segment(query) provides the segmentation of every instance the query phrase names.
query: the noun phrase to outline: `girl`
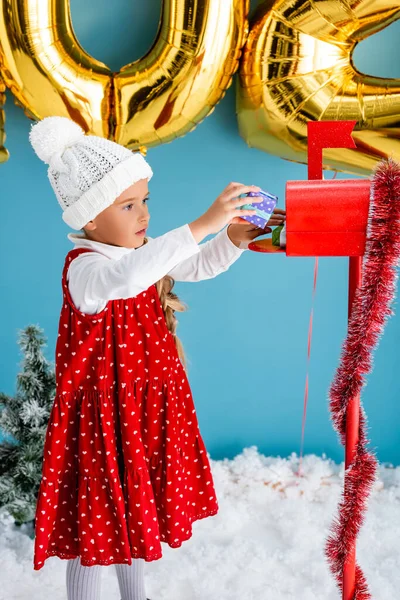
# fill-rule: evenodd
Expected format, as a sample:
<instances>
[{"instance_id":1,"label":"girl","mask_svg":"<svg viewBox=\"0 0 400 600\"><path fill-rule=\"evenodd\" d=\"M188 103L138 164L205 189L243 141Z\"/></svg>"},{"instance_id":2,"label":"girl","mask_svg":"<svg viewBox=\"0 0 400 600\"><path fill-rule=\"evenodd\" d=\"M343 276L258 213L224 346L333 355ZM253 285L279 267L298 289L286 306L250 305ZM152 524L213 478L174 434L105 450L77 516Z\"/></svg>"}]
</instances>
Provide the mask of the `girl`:
<instances>
[{"instance_id":1,"label":"girl","mask_svg":"<svg viewBox=\"0 0 400 600\"><path fill-rule=\"evenodd\" d=\"M38 156L49 165L48 176L62 209L64 222L82 234L68 234L75 247L67 254L62 276L63 298L56 349L56 394L46 433L42 475L36 508L34 570L40 570L50 555L66 559L68 600L99 598L100 565L115 564L123 600L145 600L143 562L162 558L161 541L176 549L192 536L192 522L218 513L218 506L207 453L200 432L185 369L182 349L177 337L174 311L184 308L172 290L174 280L197 281L212 278L226 270L245 251L240 246L265 233L239 218L255 212L237 208L244 203L237 196L260 188L231 183L201 217L155 239L145 238L150 218L148 207L148 184L153 172L144 158L109 140L85 134L71 119L49 116L31 127L30 140ZM269 224L282 224L285 212L277 209ZM206 244L198 245L205 237L223 230Z\"/></svg>"}]
</instances>

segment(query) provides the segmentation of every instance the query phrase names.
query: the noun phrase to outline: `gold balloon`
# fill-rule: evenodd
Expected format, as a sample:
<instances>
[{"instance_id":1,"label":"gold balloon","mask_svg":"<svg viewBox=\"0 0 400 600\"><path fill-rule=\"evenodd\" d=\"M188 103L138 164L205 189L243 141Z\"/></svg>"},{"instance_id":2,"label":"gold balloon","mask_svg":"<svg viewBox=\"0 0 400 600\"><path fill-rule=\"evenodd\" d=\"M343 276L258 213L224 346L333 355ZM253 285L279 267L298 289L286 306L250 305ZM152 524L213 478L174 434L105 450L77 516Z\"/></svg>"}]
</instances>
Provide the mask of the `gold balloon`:
<instances>
[{"instance_id":1,"label":"gold balloon","mask_svg":"<svg viewBox=\"0 0 400 600\"><path fill-rule=\"evenodd\" d=\"M136 147L140 144L151 146L170 141L190 131L202 120L210 114L227 89L238 66L238 60L248 32L247 17L249 2L244 0L168 0L163 3L162 20L157 40L148 54L143 58L124 67L114 78L114 94L116 126L116 139L125 146Z\"/></svg>"},{"instance_id":2,"label":"gold balloon","mask_svg":"<svg viewBox=\"0 0 400 600\"><path fill-rule=\"evenodd\" d=\"M4 145L5 144L6 136L4 128L5 120L5 113L3 108L6 99L5 94L6 87L0 78L0 164L7 161L9 157L9 154Z\"/></svg>"},{"instance_id":3,"label":"gold balloon","mask_svg":"<svg viewBox=\"0 0 400 600\"><path fill-rule=\"evenodd\" d=\"M68 2L59 0L2 0L0 7L0 61L2 77L19 104L24 108L27 116L39 120L46 116L56 115L70 117L91 134L109 136L110 104L109 99L112 80L112 74L106 66L85 53L73 33Z\"/></svg>"},{"instance_id":4,"label":"gold balloon","mask_svg":"<svg viewBox=\"0 0 400 600\"><path fill-rule=\"evenodd\" d=\"M28 116L38 120L51 115L68 116L82 126L86 132L112 139L130 148L145 152L145 148L169 141L188 132L210 113L227 89L237 68L241 50L247 34L247 17L250 0L164 0L161 22L157 38L149 52L142 58L126 66L118 73L112 73L106 65L94 59L83 50L73 32L68 0L2 0L0 7L0 67L2 77Z\"/></svg>"},{"instance_id":5,"label":"gold balloon","mask_svg":"<svg viewBox=\"0 0 400 600\"><path fill-rule=\"evenodd\" d=\"M352 54L357 43L387 26L400 17L400 3L394 0L291 0L265 0L255 13L241 63L237 97L237 108L240 133L249 145L292 161L307 162L307 122L323 120L357 120L353 137L358 149L328 149L324 151L324 167L352 173L364 174L370 172L380 158L391 156L400 160L400 80L368 76L357 71L352 62Z\"/></svg>"}]
</instances>

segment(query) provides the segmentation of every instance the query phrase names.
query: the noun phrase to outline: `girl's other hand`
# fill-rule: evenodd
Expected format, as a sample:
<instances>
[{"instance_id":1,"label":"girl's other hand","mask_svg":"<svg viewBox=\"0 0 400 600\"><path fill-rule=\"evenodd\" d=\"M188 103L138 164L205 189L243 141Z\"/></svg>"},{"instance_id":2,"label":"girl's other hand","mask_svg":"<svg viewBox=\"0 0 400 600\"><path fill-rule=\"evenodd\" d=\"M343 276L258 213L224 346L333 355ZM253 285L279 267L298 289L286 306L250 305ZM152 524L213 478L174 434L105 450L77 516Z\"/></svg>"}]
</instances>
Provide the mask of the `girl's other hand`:
<instances>
[{"instance_id":1,"label":"girl's other hand","mask_svg":"<svg viewBox=\"0 0 400 600\"><path fill-rule=\"evenodd\" d=\"M208 235L217 233L229 223L244 223L240 217L250 215L254 215L256 211L248 209L238 210L239 207L246 203L244 199L238 197L243 194L260 191L261 188L254 186L248 186L236 182L232 182L227 186L210 207L203 215L193 222L189 224L189 226L195 239L199 243ZM255 197L251 199L252 203L262 202L262 197Z\"/></svg>"},{"instance_id":2,"label":"girl's other hand","mask_svg":"<svg viewBox=\"0 0 400 600\"><path fill-rule=\"evenodd\" d=\"M256 239L258 237L272 232L271 228L267 227L264 229L258 227L248 222L242 221L242 224L230 224L227 231L229 237L232 243L238 247L240 247L243 242L247 242L248 243Z\"/></svg>"},{"instance_id":3,"label":"girl's other hand","mask_svg":"<svg viewBox=\"0 0 400 600\"><path fill-rule=\"evenodd\" d=\"M244 242L250 242L263 235L269 234L272 230L271 227L279 226L284 224L286 215L286 210L275 208L267 225L264 229L258 227L240 218L238 224L230 224L228 228L228 235L231 241L238 247Z\"/></svg>"},{"instance_id":4,"label":"girl's other hand","mask_svg":"<svg viewBox=\"0 0 400 600\"><path fill-rule=\"evenodd\" d=\"M267 224L269 226L276 227L274 226L279 226L284 224L286 219L286 211L282 209L278 208L275 208L272 214L270 219Z\"/></svg>"}]
</instances>

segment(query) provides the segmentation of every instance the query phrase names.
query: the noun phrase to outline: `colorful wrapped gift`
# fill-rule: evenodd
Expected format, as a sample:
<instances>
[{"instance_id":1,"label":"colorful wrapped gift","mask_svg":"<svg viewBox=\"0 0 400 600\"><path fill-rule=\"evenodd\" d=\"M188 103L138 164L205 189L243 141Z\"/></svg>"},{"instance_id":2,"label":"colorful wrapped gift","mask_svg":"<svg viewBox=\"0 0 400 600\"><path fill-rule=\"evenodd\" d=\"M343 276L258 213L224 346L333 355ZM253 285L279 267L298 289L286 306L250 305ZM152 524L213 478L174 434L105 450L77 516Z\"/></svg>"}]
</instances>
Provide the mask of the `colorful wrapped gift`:
<instances>
[{"instance_id":1,"label":"colorful wrapped gift","mask_svg":"<svg viewBox=\"0 0 400 600\"><path fill-rule=\"evenodd\" d=\"M272 233L272 245L276 246L280 246L280 239L281 233L283 229L283 225L282 225L275 228Z\"/></svg>"},{"instance_id":2,"label":"colorful wrapped gift","mask_svg":"<svg viewBox=\"0 0 400 600\"><path fill-rule=\"evenodd\" d=\"M262 202L253 204L249 203L239 207L242 209L250 209L256 211L256 214L242 217L244 219L258 227L264 229L269 221L278 201L278 197L262 190L259 192L250 192L245 196L250 197L257 197L262 196Z\"/></svg>"},{"instance_id":3,"label":"colorful wrapped gift","mask_svg":"<svg viewBox=\"0 0 400 600\"><path fill-rule=\"evenodd\" d=\"M280 247L286 247L286 225L282 225L275 228L272 233L272 245Z\"/></svg>"}]
</instances>

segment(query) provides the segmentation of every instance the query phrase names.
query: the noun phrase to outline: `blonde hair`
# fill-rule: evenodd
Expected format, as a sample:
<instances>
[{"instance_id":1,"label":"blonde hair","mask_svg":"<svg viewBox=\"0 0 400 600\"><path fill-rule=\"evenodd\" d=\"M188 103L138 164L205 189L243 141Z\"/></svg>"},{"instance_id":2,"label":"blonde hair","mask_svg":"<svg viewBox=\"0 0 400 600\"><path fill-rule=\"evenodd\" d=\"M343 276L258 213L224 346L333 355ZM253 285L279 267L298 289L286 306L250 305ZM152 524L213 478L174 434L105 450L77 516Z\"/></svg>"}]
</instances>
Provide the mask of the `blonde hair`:
<instances>
[{"instance_id":1,"label":"blonde hair","mask_svg":"<svg viewBox=\"0 0 400 600\"><path fill-rule=\"evenodd\" d=\"M187 368L186 359L182 343L176 333L178 322L174 311L182 312L187 309L186 305L182 303L176 294L172 290L175 283L174 279L167 275L156 283L156 288L160 298L161 303L165 316L167 327L173 336L178 353L184 367Z\"/></svg>"},{"instance_id":2,"label":"blonde hair","mask_svg":"<svg viewBox=\"0 0 400 600\"><path fill-rule=\"evenodd\" d=\"M164 313L167 326L168 329L174 338L179 357L184 367L187 368L187 363L183 345L176 333L178 322L174 312L183 312L187 310L187 307L172 290L175 283L174 279L170 276L166 275L155 284ZM148 238L144 238L144 243L148 242Z\"/></svg>"}]
</instances>

